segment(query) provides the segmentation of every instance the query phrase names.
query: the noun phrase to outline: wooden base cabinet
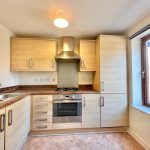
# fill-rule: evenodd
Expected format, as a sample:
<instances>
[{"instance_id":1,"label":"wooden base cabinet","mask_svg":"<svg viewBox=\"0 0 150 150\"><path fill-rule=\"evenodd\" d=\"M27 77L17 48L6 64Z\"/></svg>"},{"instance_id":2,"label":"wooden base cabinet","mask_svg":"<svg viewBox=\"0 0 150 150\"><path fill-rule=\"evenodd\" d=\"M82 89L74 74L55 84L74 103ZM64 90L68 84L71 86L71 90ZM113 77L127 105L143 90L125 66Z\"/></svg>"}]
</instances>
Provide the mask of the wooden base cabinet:
<instances>
[{"instance_id":1,"label":"wooden base cabinet","mask_svg":"<svg viewBox=\"0 0 150 150\"><path fill-rule=\"evenodd\" d=\"M52 95L35 95L33 96L32 97L32 115L31 130L51 130L52 128Z\"/></svg>"},{"instance_id":2,"label":"wooden base cabinet","mask_svg":"<svg viewBox=\"0 0 150 150\"><path fill-rule=\"evenodd\" d=\"M19 150L22 145L26 139L28 134L30 130L30 96L29 96L13 104L6 107L6 120L5 137L5 150Z\"/></svg>"},{"instance_id":3,"label":"wooden base cabinet","mask_svg":"<svg viewBox=\"0 0 150 150\"><path fill-rule=\"evenodd\" d=\"M101 94L101 127L112 127L123 126L127 126L128 122L128 112L127 95L125 94Z\"/></svg>"},{"instance_id":4,"label":"wooden base cabinet","mask_svg":"<svg viewBox=\"0 0 150 150\"><path fill-rule=\"evenodd\" d=\"M83 94L82 97L82 128L89 128L100 127L100 95L98 94Z\"/></svg>"},{"instance_id":5,"label":"wooden base cabinet","mask_svg":"<svg viewBox=\"0 0 150 150\"><path fill-rule=\"evenodd\" d=\"M4 136L5 122L5 107L4 109L0 109L0 150L4 150Z\"/></svg>"}]
</instances>

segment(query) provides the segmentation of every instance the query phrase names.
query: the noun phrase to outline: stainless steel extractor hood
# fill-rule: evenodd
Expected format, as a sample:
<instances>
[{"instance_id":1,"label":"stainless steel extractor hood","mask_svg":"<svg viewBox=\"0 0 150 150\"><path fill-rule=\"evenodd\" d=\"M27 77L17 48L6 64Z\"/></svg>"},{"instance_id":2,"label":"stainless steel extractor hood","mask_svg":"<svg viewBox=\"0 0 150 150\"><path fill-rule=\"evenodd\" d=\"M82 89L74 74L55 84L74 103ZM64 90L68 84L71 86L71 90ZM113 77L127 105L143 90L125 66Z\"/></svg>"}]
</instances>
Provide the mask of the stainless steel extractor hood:
<instances>
[{"instance_id":1,"label":"stainless steel extractor hood","mask_svg":"<svg viewBox=\"0 0 150 150\"><path fill-rule=\"evenodd\" d=\"M70 62L75 61L80 61L80 56L75 53L74 50L74 39L73 37L65 36L67 37L62 37L62 49L61 47L62 51L60 53L55 56L56 61L72 61Z\"/></svg>"}]
</instances>

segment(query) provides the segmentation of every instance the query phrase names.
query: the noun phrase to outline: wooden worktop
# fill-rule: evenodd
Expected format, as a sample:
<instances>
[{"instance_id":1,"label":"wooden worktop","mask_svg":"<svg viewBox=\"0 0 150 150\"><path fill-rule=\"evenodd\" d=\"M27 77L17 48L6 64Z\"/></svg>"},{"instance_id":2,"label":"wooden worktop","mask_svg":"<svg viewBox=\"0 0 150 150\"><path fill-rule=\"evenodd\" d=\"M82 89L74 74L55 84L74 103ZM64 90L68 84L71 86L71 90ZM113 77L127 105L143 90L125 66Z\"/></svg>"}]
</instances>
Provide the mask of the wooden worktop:
<instances>
[{"instance_id":1,"label":"wooden worktop","mask_svg":"<svg viewBox=\"0 0 150 150\"><path fill-rule=\"evenodd\" d=\"M8 106L16 102L29 95L47 95L64 94L99 94L99 91L97 91L93 89L92 90L92 86L81 86L79 87L79 91L70 91L72 92L68 91L66 92L56 91L56 88L58 87L49 85L43 86L44 85L40 86L42 85L35 86L31 85L32 86L17 86L9 87L1 89L0 88L0 93L21 93L21 95L17 97L10 99L12 100L5 101L0 103L0 109Z\"/></svg>"}]
</instances>

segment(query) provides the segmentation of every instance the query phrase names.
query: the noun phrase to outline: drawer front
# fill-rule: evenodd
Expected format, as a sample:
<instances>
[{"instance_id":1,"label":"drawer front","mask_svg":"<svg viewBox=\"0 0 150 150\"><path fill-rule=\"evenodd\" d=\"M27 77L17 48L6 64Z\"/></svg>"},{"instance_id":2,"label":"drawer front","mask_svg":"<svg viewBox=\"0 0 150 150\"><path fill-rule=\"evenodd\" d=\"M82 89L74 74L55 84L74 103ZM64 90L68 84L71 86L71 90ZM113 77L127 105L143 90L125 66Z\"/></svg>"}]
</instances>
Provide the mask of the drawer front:
<instances>
[{"instance_id":1,"label":"drawer front","mask_svg":"<svg viewBox=\"0 0 150 150\"><path fill-rule=\"evenodd\" d=\"M42 123L47 122L52 123L52 116L36 116L38 117L33 117L32 120L33 123Z\"/></svg>"},{"instance_id":2,"label":"drawer front","mask_svg":"<svg viewBox=\"0 0 150 150\"><path fill-rule=\"evenodd\" d=\"M52 109L33 109L33 113L32 114L34 117L39 116L46 116L48 115L52 116Z\"/></svg>"},{"instance_id":3,"label":"drawer front","mask_svg":"<svg viewBox=\"0 0 150 150\"><path fill-rule=\"evenodd\" d=\"M32 130L51 130L52 128L52 123L39 123L37 124L33 124L32 126Z\"/></svg>"},{"instance_id":4,"label":"drawer front","mask_svg":"<svg viewBox=\"0 0 150 150\"><path fill-rule=\"evenodd\" d=\"M49 101L45 102L39 102L41 101L37 102L34 102L33 100L32 107L33 105L33 109L37 109L48 108L52 108L52 102L47 102Z\"/></svg>"},{"instance_id":5,"label":"drawer front","mask_svg":"<svg viewBox=\"0 0 150 150\"><path fill-rule=\"evenodd\" d=\"M34 102L39 101L52 101L52 95L35 95L31 97L33 98L32 99Z\"/></svg>"}]
</instances>

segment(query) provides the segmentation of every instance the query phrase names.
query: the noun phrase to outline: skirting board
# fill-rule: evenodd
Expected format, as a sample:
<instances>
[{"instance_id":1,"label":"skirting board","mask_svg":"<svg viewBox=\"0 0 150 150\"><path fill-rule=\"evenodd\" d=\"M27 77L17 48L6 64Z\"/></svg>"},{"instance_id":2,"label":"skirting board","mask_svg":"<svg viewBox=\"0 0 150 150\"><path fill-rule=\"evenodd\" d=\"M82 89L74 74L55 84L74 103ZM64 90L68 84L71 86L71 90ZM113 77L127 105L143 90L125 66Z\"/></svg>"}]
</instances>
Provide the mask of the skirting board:
<instances>
[{"instance_id":1,"label":"skirting board","mask_svg":"<svg viewBox=\"0 0 150 150\"><path fill-rule=\"evenodd\" d=\"M150 150L150 144L145 142L144 140L133 131L129 129L126 131L135 139L147 150Z\"/></svg>"},{"instance_id":2,"label":"skirting board","mask_svg":"<svg viewBox=\"0 0 150 150\"><path fill-rule=\"evenodd\" d=\"M37 131L30 131L30 135L33 136L39 136L44 135L42 136L53 135L68 134L77 134L92 133L100 133L115 132L125 132L127 131L127 127L113 127L111 128L86 128L70 129L63 129L53 130Z\"/></svg>"}]
</instances>

